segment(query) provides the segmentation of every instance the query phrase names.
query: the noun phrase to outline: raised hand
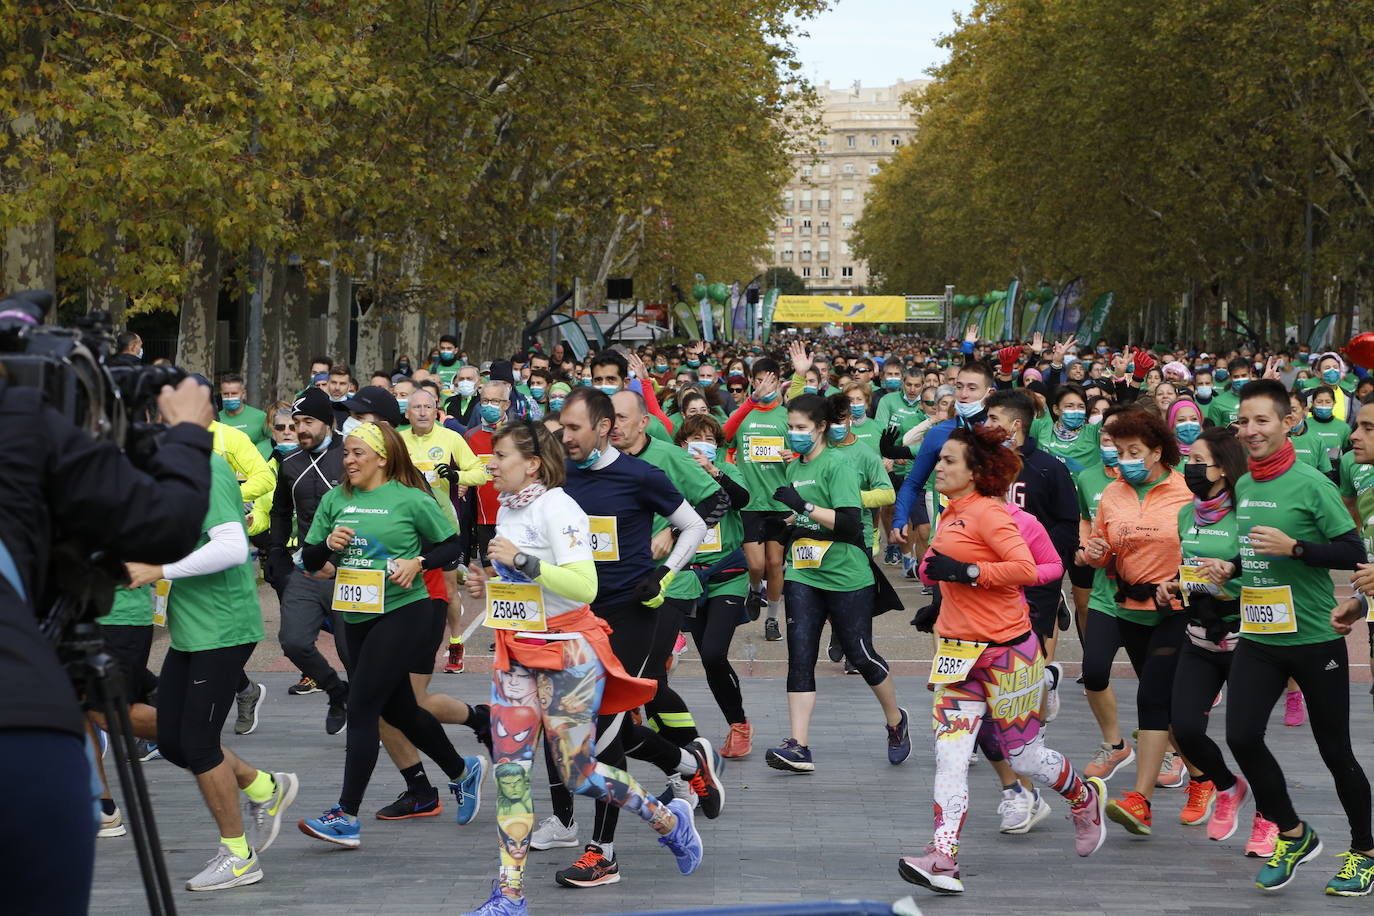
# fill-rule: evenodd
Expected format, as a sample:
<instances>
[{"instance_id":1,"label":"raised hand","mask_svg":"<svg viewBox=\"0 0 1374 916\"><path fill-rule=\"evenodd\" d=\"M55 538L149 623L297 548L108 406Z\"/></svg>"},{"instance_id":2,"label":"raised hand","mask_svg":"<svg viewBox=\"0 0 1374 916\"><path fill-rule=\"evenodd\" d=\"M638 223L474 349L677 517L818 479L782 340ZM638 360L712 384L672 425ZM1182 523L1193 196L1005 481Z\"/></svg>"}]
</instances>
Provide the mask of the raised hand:
<instances>
[{"instance_id":1,"label":"raised hand","mask_svg":"<svg viewBox=\"0 0 1374 916\"><path fill-rule=\"evenodd\" d=\"M789 345L789 356L795 374L802 376L812 367L813 359L807 352L805 345L799 340L793 340Z\"/></svg>"}]
</instances>

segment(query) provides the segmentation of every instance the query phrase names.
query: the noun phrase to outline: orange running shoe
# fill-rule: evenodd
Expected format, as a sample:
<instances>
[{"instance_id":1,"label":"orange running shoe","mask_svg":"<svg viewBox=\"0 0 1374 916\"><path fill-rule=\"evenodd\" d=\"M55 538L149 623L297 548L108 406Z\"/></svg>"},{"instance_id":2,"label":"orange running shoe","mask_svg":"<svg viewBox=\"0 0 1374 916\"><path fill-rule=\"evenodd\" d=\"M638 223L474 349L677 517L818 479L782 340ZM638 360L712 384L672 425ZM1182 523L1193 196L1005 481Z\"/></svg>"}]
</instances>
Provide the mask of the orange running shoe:
<instances>
[{"instance_id":1,"label":"orange running shoe","mask_svg":"<svg viewBox=\"0 0 1374 916\"><path fill-rule=\"evenodd\" d=\"M1213 783L1209 781L1200 781L1195 779L1190 781L1187 787L1187 801L1180 814L1180 823L1187 825L1200 825L1206 823L1211 817L1213 812L1217 794Z\"/></svg>"},{"instance_id":2,"label":"orange running shoe","mask_svg":"<svg viewBox=\"0 0 1374 916\"><path fill-rule=\"evenodd\" d=\"M721 755L726 758L737 758L744 757L750 754L752 750L752 726L746 722L741 723L731 723L727 739L721 749Z\"/></svg>"},{"instance_id":3,"label":"orange running shoe","mask_svg":"<svg viewBox=\"0 0 1374 916\"><path fill-rule=\"evenodd\" d=\"M1107 805L1107 817L1126 828L1129 833L1146 837L1151 834L1151 807L1149 802L1140 792L1126 791L1120 799L1111 799Z\"/></svg>"}]
</instances>

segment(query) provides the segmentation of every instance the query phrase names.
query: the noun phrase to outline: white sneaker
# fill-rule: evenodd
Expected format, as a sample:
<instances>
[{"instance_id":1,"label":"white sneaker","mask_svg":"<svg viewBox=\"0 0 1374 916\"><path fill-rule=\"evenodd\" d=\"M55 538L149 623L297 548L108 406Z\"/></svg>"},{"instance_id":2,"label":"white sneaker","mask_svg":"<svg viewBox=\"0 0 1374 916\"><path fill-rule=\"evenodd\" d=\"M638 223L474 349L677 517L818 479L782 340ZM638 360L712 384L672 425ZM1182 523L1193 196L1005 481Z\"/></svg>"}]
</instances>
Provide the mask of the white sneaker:
<instances>
[{"instance_id":1,"label":"white sneaker","mask_svg":"<svg viewBox=\"0 0 1374 916\"><path fill-rule=\"evenodd\" d=\"M111 814L101 813L101 822L97 836L101 838L110 838L123 836L127 834L127 828L124 824L121 812L117 806Z\"/></svg>"},{"instance_id":2,"label":"white sneaker","mask_svg":"<svg viewBox=\"0 0 1374 916\"><path fill-rule=\"evenodd\" d=\"M1058 685L1062 677L1062 672L1057 663L1051 663L1045 667L1045 685L1044 724L1048 725L1057 719L1060 711L1060 701L1058 693ZM1051 668L1056 669L1052 674Z\"/></svg>"},{"instance_id":3,"label":"white sneaker","mask_svg":"<svg viewBox=\"0 0 1374 916\"><path fill-rule=\"evenodd\" d=\"M1012 788L1003 788L1002 793L1003 799L999 804L997 810L1001 817L1000 832L1009 834L1022 833L1029 828L1034 800L1032 794L1019 786Z\"/></svg>"},{"instance_id":4,"label":"white sneaker","mask_svg":"<svg viewBox=\"0 0 1374 916\"><path fill-rule=\"evenodd\" d=\"M187 891L208 891L219 890L256 883L262 880L263 874L257 854L250 850L250 857L246 860L235 855L225 846L221 844L216 855L208 861L205 868L186 883Z\"/></svg>"},{"instance_id":5,"label":"white sneaker","mask_svg":"<svg viewBox=\"0 0 1374 916\"><path fill-rule=\"evenodd\" d=\"M555 848L569 848L578 846L577 835L577 830L575 821L565 827L556 816L550 815L537 826L531 837L531 847L537 850L545 850Z\"/></svg>"},{"instance_id":6,"label":"white sneaker","mask_svg":"<svg viewBox=\"0 0 1374 916\"><path fill-rule=\"evenodd\" d=\"M261 803L255 802L245 796L243 818L251 848L259 852L266 851L278 837L283 815L295 800L299 787L299 780L294 773L277 772L272 774L274 785L273 797Z\"/></svg>"},{"instance_id":7,"label":"white sneaker","mask_svg":"<svg viewBox=\"0 0 1374 916\"><path fill-rule=\"evenodd\" d=\"M674 799L680 799L687 803L695 810L699 804L699 799L681 774L675 773L667 777L665 792L658 797L665 805Z\"/></svg>"}]
</instances>

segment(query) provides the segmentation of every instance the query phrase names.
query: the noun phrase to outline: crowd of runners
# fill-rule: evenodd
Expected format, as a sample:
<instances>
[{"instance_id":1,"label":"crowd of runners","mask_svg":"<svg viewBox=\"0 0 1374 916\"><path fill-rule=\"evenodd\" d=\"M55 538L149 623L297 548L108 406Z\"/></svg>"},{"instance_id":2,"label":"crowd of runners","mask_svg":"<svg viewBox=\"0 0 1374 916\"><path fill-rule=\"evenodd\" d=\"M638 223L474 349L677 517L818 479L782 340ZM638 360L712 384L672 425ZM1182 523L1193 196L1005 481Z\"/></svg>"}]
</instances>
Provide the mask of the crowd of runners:
<instances>
[{"instance_id":1,"label":"crowd of runners","mask_svg":"<svg viewBox=\"0 0 1374 916\"><path fill-rule=\"evenodd\" d=\"M970 804L968 766L980 754L996 773L1001 832L1027 834L1064 800L1079 856L1090 856L1118 830L1148 836L1155 817L1177 818L1255 860L1257 886L1278 891L1324 844L1295 808L1265 728L1278 703L1289 726L1308 720L1352 835L1326 893L1365 896L1374 886L1370 786L1350 744L1347 633L1374 610L1374 381L1339 355L1295 346L1223 351L1034 341L985 343L972 328L962 339L787 333L770 343L645 344L575 358L565 344L486 362L446 335L431 353L366 377L319 358L293 400L251 407L239 375L218 379L210 507L198 549L167 566L133 565L102 630L122 666L141 758L161 757L194 775L218 834L217 851L185 887L210 892L262 881L301 778L239 757L220 737L231 712L237 737L253 733L266 690L244 671L263 633L258 570L280 601L279 647L301 674L291 694L320 696L324 732L343 735L342 771L336 805L297 822L307 838L356 851L368 820L451 815L467 826L486 803L496 818L490 896L473 914L527 914L527 892L545 881L586 889L621 880L615 840L621 808L642 818L686 876L710 853L710 821L727 815L724 766L761 766L803 775L826 765L809 747L820 648L866 682L877 701L870 723L853 724L855 747L874 737L873 763L933 767L933 825L897 863L900 877L939 893L962 893L960 834ZM736 630L757 627L764 640L787 640L786 732L758 747L729 649ZM1101 734L1091 758L1071 761L1046 741L1067 676L1055 656L1061 638L1078 639L1091 721L1055 724ZM931 639L929 691L897 685L872 633L875 615L904 609ZM725 727L706 727L673 687L670 670L690 639ZM491 689L464 678L433 689L434 671L463 671L465 634L492 654ZM385 805L364 798L382 749L407 788ZM1135 715L1119 709L1110 676L1122 648L1137 678ZM555 875L526 876L529 849L574 849ZM124 835L123 815L106 789L99 836ZM928 702L934 757L912 756L912 715L923 733ZM166 627L170 647L156 676L147 667L155 627ZM919 580L922 607L903 607L891 580ZM553 809L535 816L531 779L548 778ZM343 671L316 648L321 630L331 632ZM443 770L445 788L431 783L424 759ZM1181 808L1155 789L1183 788ZM1337 595L1333 570L1354 573ZM1207 726L1225 692L1224 722Z\"/></svg>"}]
</instances>

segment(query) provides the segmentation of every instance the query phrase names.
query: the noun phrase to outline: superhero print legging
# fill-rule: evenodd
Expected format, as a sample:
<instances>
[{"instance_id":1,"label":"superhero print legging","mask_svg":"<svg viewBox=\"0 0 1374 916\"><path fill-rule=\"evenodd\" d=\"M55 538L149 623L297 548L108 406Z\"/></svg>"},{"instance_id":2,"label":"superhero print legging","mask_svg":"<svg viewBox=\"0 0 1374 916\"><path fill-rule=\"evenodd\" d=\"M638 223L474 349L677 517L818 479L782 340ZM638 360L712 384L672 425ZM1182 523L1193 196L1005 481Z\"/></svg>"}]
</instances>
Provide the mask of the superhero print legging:
<instances>
[{"instance_id":1,"label":"superhero print legging","mask_svg":"<svg viewBox=\"0 0 1374 916\"><path fill-rule=\"evenodd\" d=\"M957 683L936 685L932 713L937 768L934 783L934 847L952 857L957 855L959 835L968 810L968 770L973 748L985 719L991 725L996 741L1015 772L1059 793L1075 805L1085 800L1084 785L1065 756L1044 745L1040 716L1045 662L1037 636L1030 632L1012 645L985 647L966 679Z\"/></svg>"},{"instance_id":2,"label":"superhero print legging","mask_svg":"<svg viewBox=\"0 0 1374 916\"><path fill-rule=\"evenodd\" d=\"M562 670L529 669L512 662L509 671L494 671L491 705L494 777L497 791L496 810L501 863L499 879L503 887L520 892L534 821L530 785L533 752L542 730L562 780L570 790L638 813L645 821L654 824L670 814L667 808L642 788L629 773L597 762L594 756L596 718L604 689L605 670L589 643L581 636L562 641L564 666Z\"/></svg>"}]
</instances>

